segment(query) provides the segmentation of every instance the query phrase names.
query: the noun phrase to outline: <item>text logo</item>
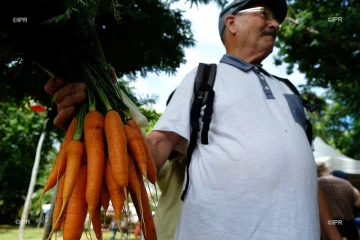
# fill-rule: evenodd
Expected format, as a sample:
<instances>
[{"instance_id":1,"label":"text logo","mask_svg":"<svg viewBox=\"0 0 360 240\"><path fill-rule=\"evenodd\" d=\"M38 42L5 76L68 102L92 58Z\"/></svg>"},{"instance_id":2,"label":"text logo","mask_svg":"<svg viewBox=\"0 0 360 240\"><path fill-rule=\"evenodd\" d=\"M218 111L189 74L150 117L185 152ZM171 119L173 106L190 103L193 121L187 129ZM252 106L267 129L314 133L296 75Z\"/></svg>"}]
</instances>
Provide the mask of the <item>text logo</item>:
<instances>
[{"instance_id":1,"label":"text logo","mask_svg":"<svg viewBox=\"0 0 360 240\"><path fill-rule=\"evenodd\" d=\"M342 220L328 220L328 225L342 225Z\"/></svg>"},{"instance_id":2,"label":"text logo","mask_svg":"<svg viewBox=\"0 0 360 240\"><path fill-rule=\"evenodd\" d=\"M13 20L13 23L27 23L27 18L25 17L15 17L11 20Z\"/></svg>"},{"instance_id":3,"label":"text logo","mask_svg":"<svg viewBox=\"0 0 360 240\"><path fill-rule=\"evenodd\" d=\"M328 22L342 22L342 17L328 17Z\"/></svg>"},{"instance_id":4,"label":"text logo","mask_svg":"<svg viewBox=\"0 0 360 240\"><path fill-rule=\"evenodd\" d=\"M23 222L27 225L31 224L30 223L30 219L27 219L23 220L17 219L16 221L15 219L15 224L19 225L20 224Z\"/></svg>"}]
</instances>

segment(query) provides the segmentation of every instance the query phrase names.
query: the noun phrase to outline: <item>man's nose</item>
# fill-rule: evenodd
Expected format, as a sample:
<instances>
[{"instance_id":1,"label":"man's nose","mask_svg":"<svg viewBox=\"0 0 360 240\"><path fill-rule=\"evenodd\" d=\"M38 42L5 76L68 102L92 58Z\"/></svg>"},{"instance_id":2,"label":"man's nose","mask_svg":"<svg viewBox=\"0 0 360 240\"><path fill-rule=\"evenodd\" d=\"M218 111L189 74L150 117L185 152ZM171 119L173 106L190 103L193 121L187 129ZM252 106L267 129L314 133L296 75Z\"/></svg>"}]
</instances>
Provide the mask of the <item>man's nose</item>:
<instances>
[{"instance_id":1,"label":"man's nose","mask_svg":"<svg viewBox=\"0 0 360 240\"><path fill-rule=\"evenodd\" d=\"M270 25L269 28L274 30L278 31L280 27L280 25L278 21L274 19L271 19L269 25Z\"/></svg>"}]
</instances>

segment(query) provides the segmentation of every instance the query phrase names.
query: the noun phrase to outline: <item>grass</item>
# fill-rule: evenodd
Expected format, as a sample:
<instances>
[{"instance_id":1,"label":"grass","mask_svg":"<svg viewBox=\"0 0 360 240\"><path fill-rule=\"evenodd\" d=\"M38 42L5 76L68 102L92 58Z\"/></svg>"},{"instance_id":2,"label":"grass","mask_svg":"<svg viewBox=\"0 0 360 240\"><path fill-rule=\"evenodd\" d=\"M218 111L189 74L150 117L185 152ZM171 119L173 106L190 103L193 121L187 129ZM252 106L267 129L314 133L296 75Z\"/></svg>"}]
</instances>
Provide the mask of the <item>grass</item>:
<instances>
[{"instance_id":1,"label":"grass","mask_svg":"<svg viewBox=\"0 0 360 240\"><path fill-rule=\"evenodd\" d=\"M18 240L18 226L4 225L0 225L0 239L3 240ZM38 240L42 239L44 231L44 228L38 228L30 226L26 226L25 229L24 236L24 240ZM112 231L104 230L103 234L103 238L104 240L108 240L113 235ZM89 234L88 232L86 237L85 231L81 238L81 240L85 240L90 239ZM139 237L135 238L134 235L130 234L129 240L141 239ZM56 240L62 240L62 234L58 232ZM96 238L92 230L91 235L91 239L96 240ZM120 239L120 234L119 231L116 235L116 239ZM51 238L55 240L55 235ZM125 237L122 238L125 239Z\"/></svg>"}]
</instances>

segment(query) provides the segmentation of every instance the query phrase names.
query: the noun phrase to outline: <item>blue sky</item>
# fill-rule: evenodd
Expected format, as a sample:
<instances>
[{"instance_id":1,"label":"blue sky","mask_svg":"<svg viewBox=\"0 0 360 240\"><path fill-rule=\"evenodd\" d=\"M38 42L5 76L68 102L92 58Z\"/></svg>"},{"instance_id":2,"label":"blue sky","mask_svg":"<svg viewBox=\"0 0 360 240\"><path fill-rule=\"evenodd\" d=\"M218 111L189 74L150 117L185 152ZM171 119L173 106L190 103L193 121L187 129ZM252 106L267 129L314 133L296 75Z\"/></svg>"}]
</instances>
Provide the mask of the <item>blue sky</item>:
<instances>
[{"instance_id":1,"label":"blue sky","mask_svg":"<svg viewBox=\"0 0 360 240\"><path fill-rule=\"evenodd\" d=\"M225 52L225 49L220 39L218 32L218 17L221 10L213 3L206 5L199 5L199 7L193 6L191 9L189 1L185 4L181 1L173 5L172 8L178 8L185 11L184 16L192 22L192 28L196 42L195 47L187 49L185 49L185 56L187 63L180 65L175 76L169 76L164 73L158 75L150 73L146 78L139 77L138 80L131 85L136 89L136 93L140 95L155 94L159 96L159 101L153 106L158 112L163 112L166 106L166 101L170 93L176 88L187 73L197 66L199 62L210 63L218 63L220 59ZM276 66L275 67L273 58L278 49L274 49L273 53L266 58L263 62L264 68L270 73L284 78L288 78L296 86L305 83L305 77L295 69L294 73L290 75L286 75L286 65Z\"/></svg>"}]
</instances>

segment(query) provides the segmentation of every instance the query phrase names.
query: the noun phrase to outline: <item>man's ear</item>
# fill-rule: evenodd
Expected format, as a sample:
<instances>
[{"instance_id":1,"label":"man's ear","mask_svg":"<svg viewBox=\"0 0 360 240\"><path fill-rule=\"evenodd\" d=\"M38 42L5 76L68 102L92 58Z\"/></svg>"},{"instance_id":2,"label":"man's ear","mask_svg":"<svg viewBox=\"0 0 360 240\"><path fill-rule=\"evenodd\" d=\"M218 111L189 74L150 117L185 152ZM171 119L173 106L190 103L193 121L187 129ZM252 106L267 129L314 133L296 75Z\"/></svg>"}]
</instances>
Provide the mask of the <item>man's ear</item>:
<instances>
[{"instance_id":1,"label":"man's ear","mask_svg":"<svg viewBox=\"0 0 360 240\"><path fill-rule=\"evenodd\" d=\"M225 21L225 26L233 35L236 31L236 16L232 15L229 15L225 18L224 23Z\"/></svg>"}]
</instances>

